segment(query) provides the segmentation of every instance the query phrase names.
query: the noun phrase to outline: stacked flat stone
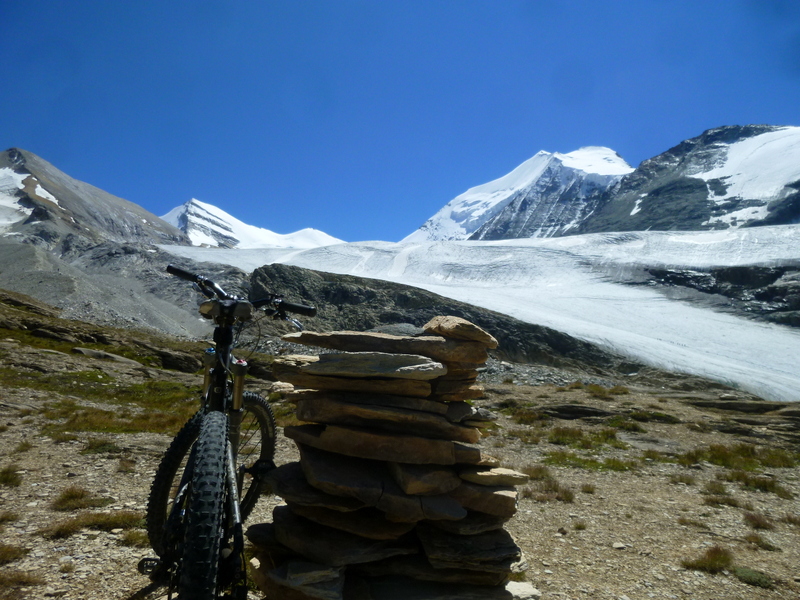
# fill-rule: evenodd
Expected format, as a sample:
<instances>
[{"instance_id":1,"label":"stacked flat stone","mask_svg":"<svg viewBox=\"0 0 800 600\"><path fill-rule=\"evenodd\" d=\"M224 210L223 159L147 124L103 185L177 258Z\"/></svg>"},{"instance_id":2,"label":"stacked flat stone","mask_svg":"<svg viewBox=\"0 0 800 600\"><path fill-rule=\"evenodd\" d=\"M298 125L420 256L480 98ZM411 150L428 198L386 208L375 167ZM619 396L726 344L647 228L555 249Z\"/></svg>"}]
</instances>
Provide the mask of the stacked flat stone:
<instances>
[{"instance_id":1,"label":"stacked flat stone","mask_svg":"<svg viewBox=\"0 0 800 600\"><path fill-rule=\"evenodd\" d=\"M507 585L510 574L526 568L521 551L503 524L516 513L517 486L528 480L525 475L501 467L475 445L481 437L480 428L491 422L491 415L466 402L483 394L475 378L497 340L476 325L455 317L436 317L424 327L425 335L416 337L371 333L344 332L324 333L302 332L284 336L284 340L338 351L318 356L290 355L275 359L272 372L278 379L295 385L290 397L296 404L296 417L304 424L284 428L284 434L297 443L301 461L281 466L270 474L269 485L286 502L274 510L272 523L251 526L246 535L260 551L255 579L269 598L342 600L383 600L395 597L410 598L512 598Z\"/></svg>"}]
</instances>

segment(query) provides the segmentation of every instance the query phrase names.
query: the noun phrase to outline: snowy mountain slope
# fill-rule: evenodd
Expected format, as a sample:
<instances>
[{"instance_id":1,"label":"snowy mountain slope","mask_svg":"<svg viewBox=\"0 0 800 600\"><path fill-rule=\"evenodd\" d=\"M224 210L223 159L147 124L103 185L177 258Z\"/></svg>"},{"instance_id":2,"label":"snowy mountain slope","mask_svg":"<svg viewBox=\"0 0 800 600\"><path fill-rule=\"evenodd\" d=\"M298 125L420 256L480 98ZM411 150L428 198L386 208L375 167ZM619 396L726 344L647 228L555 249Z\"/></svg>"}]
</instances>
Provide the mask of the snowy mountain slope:
<instances>
[{"instance_id":1,"label":"snowy mountain slope","mask_svg":"<svg viewBox=\"0 0 800 600\"><path fill-rule=\"evenodd\" d=\"M501 178L472 188L453 199L417 230L402 241L412 242L467 239L474 235L478 239L499 239L511 237L544 237L563 233L581 221L593 208L584 201L592 195L607 188L633 169L609 148L587 147L567 154L540 152Z\"/></svg>"},{"instance_id":2,"label":"snowy mountain slope","mask_svg":"<svg viewBox=\"0 0 800 600\"><path fill-rule=\"evenodd\" d=\"M343 242L318 230L308 228L289 234L278 234L266 229L248 225L215 206L193 199L173 209L161 218L184 232L189 238L193 245L245 249L269 247L281 247L308 248Z\"/></svg>"},{"instance_id":3,"label":"snowy mountain slope","mask_svg":"<svg viewBox=\"0 0 800 600\"><path fill-rule=\"evenodd\" d=\"M548 326L648 364L716 379L767 398L791 401L800 401L800 375L796 368L796 356L800 355L800 331L757 322L669 298L650 287L616 284L619 272L635 266L673 265L682 266L797 263L800 225L710 232L646 232L484 242L463 241L408 244L374 243L343 244L304 250L230 250L189 247L164 247L168 252L196 260L232 264L249 271L272 261L336 273L373 277L416 286L451 298L501 312L528 322Z\"/></svg>"},{"instance_id":4,"label":"snowy mountain slope","mask_svg":"<svg viewBox=\"0 0 800 600\"><path fill-rule=\"evenodd\" d=\"M718 229L795 223L800 221L800 127L786 127L751 125L722 127L710 130L644 162L607 194L594 214L580 225L579 233L611 231Z\"/></svg>"},{"instance_id":5,"label":"snowy mountain slope","mask_svg":"<svg viewBox=\"0 0 800 600\"><path fill-rule=\"evenodd\" d=\"M117 243L181 243L186 241L182 233L138 205L71 177L36 155L21 149L12 148L0 154L0 235L47 246L62 252L70 252L77 248L89 246L106 241Z\"/></svg>"}]
</instances>

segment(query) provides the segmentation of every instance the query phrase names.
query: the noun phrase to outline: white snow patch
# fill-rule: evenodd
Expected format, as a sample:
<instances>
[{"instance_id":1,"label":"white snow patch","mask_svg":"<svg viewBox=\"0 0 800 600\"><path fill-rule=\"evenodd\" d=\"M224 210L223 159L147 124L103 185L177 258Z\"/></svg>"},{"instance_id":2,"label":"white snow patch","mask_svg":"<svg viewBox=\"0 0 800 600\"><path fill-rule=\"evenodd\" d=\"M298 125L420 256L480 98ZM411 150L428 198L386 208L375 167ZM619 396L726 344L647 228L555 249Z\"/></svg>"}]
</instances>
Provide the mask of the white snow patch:
<instances>
[{"instance_id":1,"label":"white snow patch","mask_svg":"<svg viewBox=\"0 0 800 600\"><path fill-rule=\"evenodd\" d=\"M54 203L58 206L60 206L57 199L45 189L41 186L38 182L35 190L35 194L40 197L48 200Z\"/></svg>"},{"instance_id":2,"label":"white snow patch","mask_svg":"<svg viewBox=\"0 0 800 600\"><path fill-rule=\"evenodd\" d=\"M24 188L23 181L31 175L25 174L19 174L8 167L4 167L0 169L0 232L6 231L10 226L27 218L32 212L32 208L27 208L19 204L19 198L16 197L16 193L20 190Z\"/></svg>"},{"instance_id":3,"label":"white snow patch","mask_svg":"<svg viewBox=\"0 0 800 600\"><path fill-rule=\"evenodd\" d=\"M727 186L726 195L718 196L710 193L708 198L719 204L733 198L758 199L772 199L786 192L785 188L787 184L800 180L800 162L797 158L800 153L800 127L786 127L775 131L762 134L730 144L721 164L710 170L692 175L705 180L722 179Z\"/></svg>"}]
</instances>

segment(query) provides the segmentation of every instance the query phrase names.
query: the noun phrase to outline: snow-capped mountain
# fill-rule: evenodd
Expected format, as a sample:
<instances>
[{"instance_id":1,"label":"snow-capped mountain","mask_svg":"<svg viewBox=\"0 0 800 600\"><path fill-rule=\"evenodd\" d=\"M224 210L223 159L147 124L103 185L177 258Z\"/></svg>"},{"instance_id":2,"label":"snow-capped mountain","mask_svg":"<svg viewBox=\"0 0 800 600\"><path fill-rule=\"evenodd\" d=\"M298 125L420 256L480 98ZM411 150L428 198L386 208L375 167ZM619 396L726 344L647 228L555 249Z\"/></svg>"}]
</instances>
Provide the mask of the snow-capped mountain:
<instances>
[{"instance_id":1,"label":"snow-capped mountain","mask_svg":"<svg viewBox=\"0 0 800 600\"><path fill-rule=\"evenodd\" d=\"M553 153L541 151L501 178L472 188L453 199L417 230L405 238L403 242L474 239L497 239L564 235L580 224L593 209L599 195L633 169L612 150L602 147L586 147L567 154Z\"/></svg>"},{"instance_id":2,"label":"snow-capped mountain","mask_svg":"<svg viewBox=\"0 0 800 600\"><path fill-rule=\"evenodd\" d=\"M289 234L279 234L266 229L246 224L213 205L193 199L173 209L160 218L186 233L193 245L215 247L248 249L270 247L278 247L309 248L341 243L342 241L316 229L308 228Z\"/></svg>"},{"instance_id":3,"label":"snow-capped mountain","mask_svg":"<svg viewBox=\"0 0 800 600\"><path fill-rule=\"evenodd\" d=\"M783 127L751 125L722 127L709 130L697 137L685 141L660 155L645 161L632 173L623 178L617 186L609 191L596 211L578 228L578 232L657 230L693 230L794 223L800 221L800 127Z\"/></svg>"},{"instance_id":4,"label":"snow-capped mountain","mask_svg":"<svg viewBox=\"0 0 800 600\"><path fill-rule=\"evenodd\" d=\"M609 148L588 147L565 155L540 152L504 177L470 189L449 202L419 229L405 238L403 242L470 239L481 240L560 236L594 232L661 230L694 230L795 223L800 220L800 127L750 125L722 127L710 130L644 162L634 170Z\"/></svg>"}]
</instances>

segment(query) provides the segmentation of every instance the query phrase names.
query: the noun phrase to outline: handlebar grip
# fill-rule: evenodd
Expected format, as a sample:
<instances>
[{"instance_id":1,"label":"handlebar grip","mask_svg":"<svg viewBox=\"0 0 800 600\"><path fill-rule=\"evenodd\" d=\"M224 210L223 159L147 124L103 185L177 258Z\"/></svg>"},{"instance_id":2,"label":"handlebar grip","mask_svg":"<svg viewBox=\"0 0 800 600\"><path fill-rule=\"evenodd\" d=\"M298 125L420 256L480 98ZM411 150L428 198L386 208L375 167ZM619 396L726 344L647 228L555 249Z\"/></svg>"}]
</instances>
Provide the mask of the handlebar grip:
<instances>
[{"instance_id":1,"label":"handlebar grip","mask_svg":"<svg viewBox=\"0 0 800 600\"><path fill-rule=\"evenodd\" d=\"M198 275L189 272L170 264L166 267L166 271L171 274L185 280L193 282L197 282L199 278Z\"/></svg>"},{"instance_id":2,"label":"handlebar grip","mask_svg":"<svg viewBox=\"0 0 800 600\"><path fill-rule=\"evenodd\" d=\"M305 316L312 317L316 316L317 312L316 307L306 305L290 303L282 300L280 303L280 306L284 311L299 314Z\"/></svg>"}]
</instances>

